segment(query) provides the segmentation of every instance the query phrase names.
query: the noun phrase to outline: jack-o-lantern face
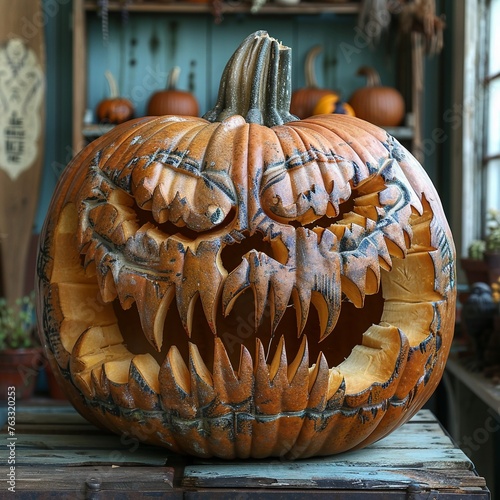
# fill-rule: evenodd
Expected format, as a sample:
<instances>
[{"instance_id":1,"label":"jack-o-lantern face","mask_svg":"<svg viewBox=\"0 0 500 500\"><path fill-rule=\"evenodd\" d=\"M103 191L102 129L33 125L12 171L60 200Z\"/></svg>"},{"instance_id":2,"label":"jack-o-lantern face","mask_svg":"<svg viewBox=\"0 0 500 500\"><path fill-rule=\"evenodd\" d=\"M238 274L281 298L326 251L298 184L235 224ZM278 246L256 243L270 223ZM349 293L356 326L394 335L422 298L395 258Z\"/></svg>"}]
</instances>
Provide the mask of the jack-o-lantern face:
<instances>
[{"instance_id":1,"label":"jack-o-lantern face","mask_svg":"<svg viewBox=\"0 0 500 500\"><path fill-rule=\"evenodd\" d=\"M452 336L455 304L453 243L437 194L419 163L383 130L358 119L342 115L323 115L293 122L282 103L289 102L288 50L261 31L244 41L227 66L216 108L204 119L172 116L141 119L122 125L85 148L64 172L47 217L39 258L39 315L43 341L71 401L84 416L117 432L126 432L142 440L199 456L240 457L288 456L293 458L335 453L368 444L382 437L412 416L432 394L443 372ZM238 77L244 67L251 76L243 82ZM255 88L265 96L255 98Z\"/></svg>"}]
</instances>

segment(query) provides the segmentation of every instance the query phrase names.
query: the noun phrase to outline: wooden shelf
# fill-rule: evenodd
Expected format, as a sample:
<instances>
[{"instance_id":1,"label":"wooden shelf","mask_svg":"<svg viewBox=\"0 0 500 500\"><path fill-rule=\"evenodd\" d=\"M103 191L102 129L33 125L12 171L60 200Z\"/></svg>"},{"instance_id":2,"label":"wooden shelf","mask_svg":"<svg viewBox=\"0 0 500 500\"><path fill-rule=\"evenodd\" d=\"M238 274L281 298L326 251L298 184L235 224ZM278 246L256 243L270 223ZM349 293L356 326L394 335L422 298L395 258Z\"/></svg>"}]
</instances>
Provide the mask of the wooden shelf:
<instances>
[{"instance_id":1,"label":"wooden shelf","mask_svg":"<svg viewBox=\"0 0 500 500\"><path fill-rule=\"evenodd\" d=\"M321 14L325 13L334 14L358 14L360 7L360 2L311 2L303 1L295 5L286 5L272 2L265 5L260 9L257 14L294 14ZM126 9L130 12L157 13L177 13L206 14L212 12L212 3L184 2L163 2L159 1L153 2L145 2L131 3ZM231 3L226 3L222 2L221 11L222 14L250 13L251 6L251 2L242 0L237 0ZM123 10L123 6L120 2L114 1L109 1L109 11L119 11ZM86 11L96 11L98 7L96 2L88 1L83 4Z\"/></svg>"},{"instance_id":2,"label":"wooden shelf","mask_svg":"<svg viewBox=\"0 0 500 500\"><path fill-rule=\"evenodd\" d=\"M463 365L457 358L450 356L447 362L446 369L455 377L467 387L480 399L494 411L500 415L500 385L495 385L488 379L483 376L479 373L472 372L463 366Z\"/></svg>"},{"instance_id":3,"label":"wooden shelf","mask_svg":"<svg viewBox=\"0 0 500 500\"><path fill-rule=\"evenodd\" d=\"M82 134L88 142L89 141L93 140L103 135L113 129L115 125L105 124L85 124L82 129ZM411 140L413 137L413 129L410 127L406 127L396 127L384 128L388 133L398 140Z\"/></svg>"}]
</instances>

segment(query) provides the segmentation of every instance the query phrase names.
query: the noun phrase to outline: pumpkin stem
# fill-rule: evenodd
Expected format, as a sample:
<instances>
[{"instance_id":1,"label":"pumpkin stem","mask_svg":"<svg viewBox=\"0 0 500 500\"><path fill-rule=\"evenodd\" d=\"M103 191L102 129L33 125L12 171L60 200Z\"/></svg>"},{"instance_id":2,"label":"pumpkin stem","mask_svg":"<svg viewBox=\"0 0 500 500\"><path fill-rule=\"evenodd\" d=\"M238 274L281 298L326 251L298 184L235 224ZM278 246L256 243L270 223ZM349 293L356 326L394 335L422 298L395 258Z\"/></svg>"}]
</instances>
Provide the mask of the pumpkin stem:
<instances>
[{"instance_id":1,"label":"pumpkin stem","mask_svg":"<svg viewBox=\"0 0 500 500\"><path fill-rule=\"evenodd\" d=\"M362 76L366 76L367 80L366 87L376 87L381 85L380 77L378 73L373 67L363 66L358 69L357 75Z\"/></svg>"},{"instance_id":2,"label":"pumpkin stem","mask_svg":"<svg viewBox=\"0 0 500 500\"><path fill-rule=\"evenodd\" d=\"M107 70L105 72L105 77L108 83L109 87L109 97L112 99L119 97L119 92L117 83L111 71Z\"/></svg>"},{"instance_id":3,"label":"pumpkin stem","mask_svg":"<svg viewBox=\"0 0 500 500\"><path fill-rule=\"evenodd\" d=\"M305 80L306 88L318 88L318 84L316 79L314 66L317 55L322 51L322 45L316 45L311 48L308 52L306 56L305 65Z\"/></svg>"},{"instance_id":4,"label":"pumpkin stem","mask_svg":"<svg viewBox=\"0 0 500 500\"><path fill-rule=\"evenodd\" d=\"M219 122L231 116L242 115L248 123L256 123L270 127L298 119L289 113L291 97L291 49L282 45L275 39L270 37L266 31L257 31L245 39L229 60L225 68L221 79L217 101L215 107L204 115L205 119L212 122Z\"/></svg>"},{"instance_id":5,"label":"pumpkin stem","mask_svg":"<svg viewBox=\"0 0 500 500\"><path fill-rule=\"evenodd\" d=\"M167 90L176 90L177 88L177 84L178 80L181 70L179 66L175 66L169 71L167 79Z\"/></svg>"}]
</instances>

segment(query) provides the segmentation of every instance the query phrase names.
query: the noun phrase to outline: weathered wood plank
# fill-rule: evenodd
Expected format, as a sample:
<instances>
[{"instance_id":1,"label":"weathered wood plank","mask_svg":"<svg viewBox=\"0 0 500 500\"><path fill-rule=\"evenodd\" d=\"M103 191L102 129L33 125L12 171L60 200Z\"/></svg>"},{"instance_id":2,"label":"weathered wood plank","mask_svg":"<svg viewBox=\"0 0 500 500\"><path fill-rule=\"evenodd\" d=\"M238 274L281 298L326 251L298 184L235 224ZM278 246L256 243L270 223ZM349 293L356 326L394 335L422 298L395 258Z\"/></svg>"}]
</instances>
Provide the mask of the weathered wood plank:
<instances>
[{"instance_id":1,"label":"weathered wood plank","mask_svg":"<svg viewBox=\"0 0 500 500\"><path fill-rule=\"evenodd\" d=\"M423 422L437 422L436 418L432 412L428 409L421 409L408 421L408 423Z\"/></svg>"},{"instance_id":2,"label":"weathered wood plank","mask_svg":"<svg viewBox=\"0 0 500 500\"><path fill-rule=\"evenodd\" d=\"M128 449L121 445L113 449L60 449L54 450L22 448L16 455L16 466L32 466L41 467L49 465L65 467L66 466L101 465L128 466L138 465L159 466L164 466L168 458L168 453L165 449L151 447L146 445L142 445L136 449L132 448Z\"/></svg>"},{"instance_id":3,"label":"weathered wood plank","mask_svg":"<svg viewBox=\"0 0 500 500\"><path fill-rule=\"evenodd\" d=\"M91 481L98 486L101 492L118 490L144 492L159 492L172 490L175 471L174 467L113 467L109 466L93 467L85 467L73 467L69 468L51 467L38 468L34 467L22 467L17 470L16 477L16 491L21 492L46 490L50 485L50 491L72 493L78 498L84 492L86 482ZM1 467L0 472L3 478L7 476L7 467Z\"/></svg>"},{"instance_id":4,"label":"weathered wood plank","mask_svg":"<svg viewBox=\"0 0 500 500\"><path fill-rule=\"evenodd\" d=\"M207 487L214 488L221 487L234 488L255 487L278 488L320 488L343 489L364 489L371 488L404 489L416 483L432 488L457 489L463 487L485 487L485 479L477 476L470 470L410 468L387 468L376 466L337 465L331 462L317 463L305 463L301 462L287 463L265 461L261 463L203 465L186 467L182 484L187 487Z\"/></svg>"}]
</instances>

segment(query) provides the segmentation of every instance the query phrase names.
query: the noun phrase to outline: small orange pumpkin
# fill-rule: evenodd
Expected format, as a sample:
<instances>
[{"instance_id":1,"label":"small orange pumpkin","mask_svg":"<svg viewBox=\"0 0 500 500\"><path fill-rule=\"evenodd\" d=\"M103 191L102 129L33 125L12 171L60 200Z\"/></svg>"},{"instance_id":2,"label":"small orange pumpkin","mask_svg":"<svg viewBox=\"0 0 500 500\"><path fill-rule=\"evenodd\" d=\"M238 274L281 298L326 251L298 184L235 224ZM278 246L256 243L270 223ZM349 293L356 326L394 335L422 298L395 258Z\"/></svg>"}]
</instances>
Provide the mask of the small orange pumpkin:
<instances>
[{"instance_id":1,"label":"small orange pumpkin","mask_svg":"<svg viewBox=\"0 0 500 500\"><path fill-rule=\"evenodd\" d=\"M319 44L310 49L306 56L304 72L305 74L306 87L295 90L292 94L290 108L291 113L301 119L304 119L314 115L314 108L318 101L324 96L334 94L333 90L319 88L316 78L314 68L315 60L317 56L323 49Z\"/></svg>"},{"instance_id":2,"label":"small orange pumpkin","mask_svg":"<svg viewBox=\"0 0 500 500\"><path fill-rule=\"evenodd\" d=\"M438 195L421 165L386 131L351 115L323 114L299 121L289 114L291 51L261 30L245 39L225 68L216 105L203 118L174 116L146 117L119 126L82 149L62 174L43 227L37 270L39 330L53 368L73 405L88 419L117 432L178 451L204 457L242 458L274 456L295 458L343 452L379 440L414 415L434 391L442 375L453 336L456 292L453 242Z\"/></svg>"},{"instance_id":3,"label":"small orange pumpkin","mask_svg":"<svg viewBox=\"0 0 500 500\"><path fill-rule=\"evenodd\" d=\"M176 66L169 72L166 90L155 92L150 99L147 108L147 114L150 116L175 115L188 116L198 116L199 110L198 102L193 94L187 91L177 90L177 83L180 73L180 67Z\"/></svg>"},{"instance_id":4,"label":"small orange pumpkin","mask_svg":"<svg viewBox=\"0 0 500 500\"><path fill-rule=\"evenodd\" d=\"M97 118L100 123L120 124L131 119L134 114L134 107L131 101L123 97L119 96L118 86L111 72L108 70L105 74L109 87L109 97L101 101L98 105L96 112Z\"/></svg>"},{"instance_id":5,"label":"small orange pumpkin","mask_svg":"<svg viewBox=\"0 0 500 500\"><path fill-rule=\"evenodd\" d=\"M382 86L379 75L374 68L363 66L357 72L358 75L367 77L367 82L366 86L355 91L350 98L349 103L352 107L357 117L379 126L386 127L391 127L400 125L405 115L405 105L404 100L401 94L397 89L390 87Z\"/></svg>"},{"instance_id":6,"label":"small orange pumpkin","mask_svg":"<svg viewBox=\"0 0 500 500\"><path fill-rule=\"evenodd\" d=\"M332 93L324 96L320 99L314 108L313 115L326 114L345 114L351 116L355 116L355 113L353 109L349 104L344 101L340 99L339 95Z\"/></svg>"}]
</instances>

